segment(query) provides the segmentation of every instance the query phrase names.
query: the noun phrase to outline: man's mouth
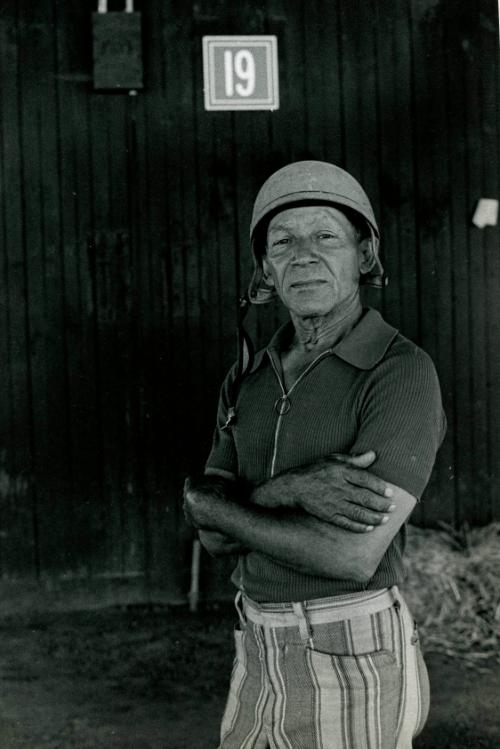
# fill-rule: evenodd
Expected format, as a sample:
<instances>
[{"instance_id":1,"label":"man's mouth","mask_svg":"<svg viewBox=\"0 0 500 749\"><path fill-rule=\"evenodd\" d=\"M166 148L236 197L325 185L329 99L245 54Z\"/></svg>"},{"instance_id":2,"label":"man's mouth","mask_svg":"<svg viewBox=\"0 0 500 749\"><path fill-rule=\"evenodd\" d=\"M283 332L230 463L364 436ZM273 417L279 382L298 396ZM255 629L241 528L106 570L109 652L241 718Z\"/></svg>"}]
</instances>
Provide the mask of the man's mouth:
<instances>
[{"instance_id":1,"label":"man's mouth","mask_svg":"<svg viewBox=\"0 0 500 749\"><path fill-rule=\"evenodd\" d=\"M302 280L293 282L290 284L290 288L306 288L310 286L320 285L328 282L323 279L308 279L306 280Z\"/></svg>"}]
</instances>

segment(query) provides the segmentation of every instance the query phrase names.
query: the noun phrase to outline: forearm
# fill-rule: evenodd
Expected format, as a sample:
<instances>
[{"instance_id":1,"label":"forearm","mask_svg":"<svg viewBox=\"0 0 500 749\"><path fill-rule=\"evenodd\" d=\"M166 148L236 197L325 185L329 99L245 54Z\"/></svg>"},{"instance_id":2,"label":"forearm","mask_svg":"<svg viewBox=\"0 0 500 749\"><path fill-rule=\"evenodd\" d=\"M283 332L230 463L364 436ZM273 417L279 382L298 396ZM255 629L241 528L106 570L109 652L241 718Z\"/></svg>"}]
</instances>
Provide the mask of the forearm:
<instances>
[{"instance_id":1,"label":"forearm","mask_svg":"<svg viewBox=\"0 0 500 749\"><path fill-rule=\"evenodd\" d=\"M374 461L375 454L368 452L359 456L330 456L311 464L279 474L255 486L250 495L250 501L255 504L269 508L288 507L302 510L318 519L356 533L372 531L378 526L388 522L390 513L396 508L392 501L393 489L376 475L366 470L366 466Z\"/></svg>"},{"instance_id":2,"label":"forearm","mask_svg":"<svg viewBox=\"0 0 500 749\"><path fill-rule=\"evenodd\" d=\"M353 544L353 535L336 527L300 512L286 509L275 510L261 507L247 507L217 500L211 504L210 516L203 521L206 525L203 530L214 530L237 540L244 547L267 555L279 562L304 573L332 578L349 579L363 582L372 575L367 573L369 566L366 562L362 544Z\"/></svg>"},{"instance_id":3,"label":"forearm","mask_svg":"<svg viewBox=\"0 0 500 749\"><path fill-rule=\"evenodd\" d=\"M305 494L324 490L324 483L327 478L329 467L333 464L324 458L314 463L304 466L295 467L263 481L254 486L249 494L250 502L269 508L288 507L300 507Z\"/></svg>"},{"instance_id":4,"label":"forearm","mask_svg":"<svg viewBox=\"0 0 500 749\"><path fill-rule=\"evenodd\" d=\"M192 513L188 497L198 494L210 502L219 499L226 501L239 503L248 501L248 488L229 474L212 473L207 475L188 478L185 483L185 502L184 507L187 521L195 527L199 527ZM199 535L200 541L206 550L213 556L221 556L235 554L243 554L249 551L240 542L216 530L200 530Z\"/></svg>"},{"instance_id":5,"label":"forearm","mask_svg":"<svg viewBox=\"0 0 500 749\"><path fill-rule=\"evenodd\" d=\"M372 577L388 545L413 507L416 500L399 488L372 476L369 482L376 481L372 488L386 497L390 491L391 500L372 494L370 504L381 512L366 511L369 517L379 515L378 527L357 524L363 532L352 533L351 527L341 524L342 513L346 513L344 496L352 487L358 500L359 492L367 493L358 486L351 487L354 480L359 483L367 480L364 473L356 477L351 468L345 469L337 465L327 466L326 471L335 471L325 477L323 469L316 464L306 481L300 479L303 507L282 506L287 499L287 491L295 481L294 476L288 484L292 471L260 485L250 496L255 503L255 494L272 486L272 492L265 498L270 507L261 502L250 504L246 490L235 492L233 486L204 479L200 482L187 481L185 488L185 508L187 517L198 530L217 532L213 537L206 536L207 544L212 544L209 550L216 554L240 552L240 548L254 550L267 555L281 563L308 574L365 582ZM356 517L360 507L354 503L349 511L351 518ZM381 515L387 506L391 510L388 515ZM238 542L240 547L230 545L234 541ZM301 476L301 471L295 471L296 476ZM375 531L366 535L365 530Z\"/></svg>"},{"instance_id":6,"label":"forearm","mask_svg":"<svg viewBox=\"0 0 500 749\"><path fill-rule=\"evenodd\" d=\"M279 562L307 574L339 579L347 579L362 583L368 582L374 574L387 548L415 506L416 500L409 493L393 484L387 484L391 490L395 510L389 514L387 522L374 529L373 533L368 534L354 533L298 510L287 508L269 508L245 504L239 505L222 498L208 498L199 493L191 495L190 503L198 528L205 530L214 530L240 542L244 547L267 555Z\"/></svg>"},{"instance_id":7,"label":"forearm","mask_svg":"<svg viewBox=\"0 0 500 749\"><path fill-rule=\"evenodd\" d=\"M199 537L202 544L209 554L215 557L236 554L243 554L248 552L248 549L240 542L224 534L217 531L203 530L199 530Z\"/></svg>"}]
</instances>

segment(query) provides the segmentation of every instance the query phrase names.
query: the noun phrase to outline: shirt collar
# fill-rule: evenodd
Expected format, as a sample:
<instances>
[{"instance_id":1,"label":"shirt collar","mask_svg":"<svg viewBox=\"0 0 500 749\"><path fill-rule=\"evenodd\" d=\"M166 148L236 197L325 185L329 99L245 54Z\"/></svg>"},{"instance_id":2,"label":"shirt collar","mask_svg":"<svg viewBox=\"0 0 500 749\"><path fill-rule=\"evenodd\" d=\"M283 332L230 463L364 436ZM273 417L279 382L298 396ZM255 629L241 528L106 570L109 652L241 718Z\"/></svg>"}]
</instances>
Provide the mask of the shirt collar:
<instances>
[{"instance_id":1,"label":"shirt collar","mask_svg":"<svg viewBox=\"0 0 500 749\"><path fill-rule=\"evenodd\" d=\"M358 322L352 329L330 352L358 369L369 370L376 366L383 358L392 342L398 333L398 330L386 323L378 311L371 308L367 308ZM287 347L294 333L293 324L289 321L278 329L271 340L267 349L262 349L256 354L252 368L252 373L260 366L267 351L274 350L280 351Z\"/></svg>"},{"instance_id":2,"label":"shirt collar","mask_svg":"<svg viewBox=\"0 0 500 749\"><path fill-rule=\"evenodd\" d=\"M368 307L357 324L331 351L348 363L360 369L369 370L376 366L384 357L390 345L398 333L398 330L386 323L378 311Z\"/></svg>"}]
</instances>

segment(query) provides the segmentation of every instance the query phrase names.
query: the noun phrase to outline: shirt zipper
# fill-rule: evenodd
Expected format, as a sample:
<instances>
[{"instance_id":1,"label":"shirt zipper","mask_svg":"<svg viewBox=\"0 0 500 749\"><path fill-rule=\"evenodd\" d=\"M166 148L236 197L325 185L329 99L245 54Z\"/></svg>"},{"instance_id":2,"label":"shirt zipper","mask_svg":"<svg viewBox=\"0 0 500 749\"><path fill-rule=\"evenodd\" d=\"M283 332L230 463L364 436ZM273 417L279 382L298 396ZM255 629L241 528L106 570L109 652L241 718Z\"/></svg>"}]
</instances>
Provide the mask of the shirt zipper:
<instances>
[{"instance_id":1,"label":"shirt zipper","mask_svg":"<svg viewBox=\"0 0 500 749\"><path fill-rule=\"evenodd\" d=\"M316 357L299 376L287 392L282 381L278 370L272 356L269 353L269 357L274 371L278 380L282 393L281 401L284 403L295 388L319 361L332 353L330 349L323 352ZM270 476L272 478L275 474L275 470L278 448L278 439L283 417L290 410L288 409L284 412L280 410L275 430L274 437L273 456L272 456Z\"/></svg>"}]
</instances>

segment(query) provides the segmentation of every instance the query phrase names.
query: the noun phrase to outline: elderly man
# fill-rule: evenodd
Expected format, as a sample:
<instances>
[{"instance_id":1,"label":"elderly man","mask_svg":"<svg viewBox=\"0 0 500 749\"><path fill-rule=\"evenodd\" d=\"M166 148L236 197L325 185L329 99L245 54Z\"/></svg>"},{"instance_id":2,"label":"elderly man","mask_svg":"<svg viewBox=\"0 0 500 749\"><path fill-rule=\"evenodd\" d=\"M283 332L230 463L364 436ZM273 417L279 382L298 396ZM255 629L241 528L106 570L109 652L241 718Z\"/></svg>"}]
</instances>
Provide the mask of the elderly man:
<instances>
[{"instance_id":1,"label":"elderly man","mask_svg":"<svg viewBox=\"0 0 500 749\"><path fill-rule=\"evenodd\" d=\"M414 622L397 586L402 581L405 523L426 486L445 428L438 381L433 364L425 353L387 324L375 310L361 308L360 281L382 286L383 271L378 255L378 229L368 198L355 179L337 166L317 161L294 162L270 176L257 196L250 230L256 270L249 291L250 300L258 304L278 295L291 317L243 374L233 367L222 386L214 441L203 478L185 481L185 511L211 554L239 553L239 562L232 579L238 589L239 629L235 630L236 656L221 732L220 749L407 749L425 722L428 709L428 681Z\"/></svg>"}]
</instances>

